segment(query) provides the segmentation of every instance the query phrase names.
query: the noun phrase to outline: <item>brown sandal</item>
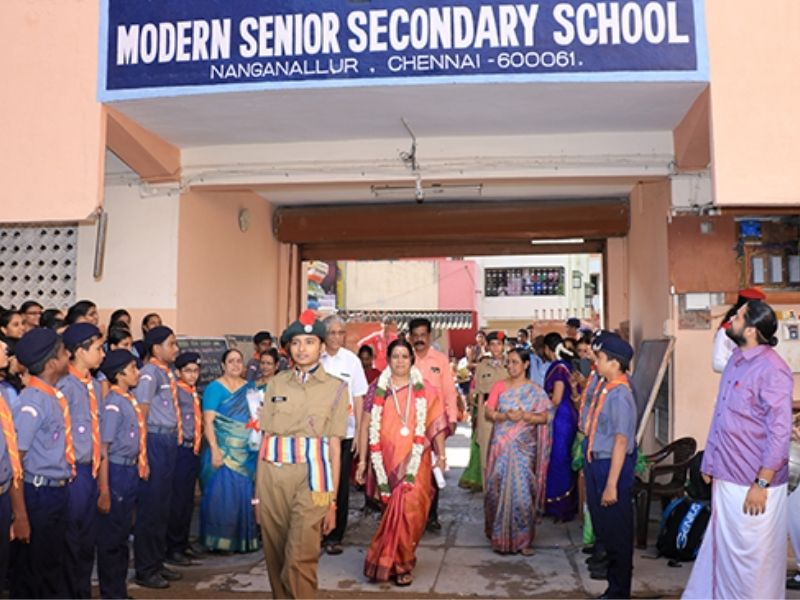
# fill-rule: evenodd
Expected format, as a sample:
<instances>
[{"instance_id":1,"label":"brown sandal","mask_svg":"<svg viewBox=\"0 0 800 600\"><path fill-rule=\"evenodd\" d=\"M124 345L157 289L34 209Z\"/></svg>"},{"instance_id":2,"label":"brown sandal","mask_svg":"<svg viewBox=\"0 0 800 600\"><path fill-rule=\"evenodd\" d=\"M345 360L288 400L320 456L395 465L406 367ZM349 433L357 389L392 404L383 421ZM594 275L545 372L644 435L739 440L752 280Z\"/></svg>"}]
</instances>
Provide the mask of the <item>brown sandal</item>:
<instances>
[{"instance_id":1,"label":"brown sandal","mask_svg":"<svg viewBox=\"0 0 800 600\"><path fill-rule=\"evenodd\" d=\"M400 587L404 587L409 586L413 583L413 577L411 573L404 573L396 576L396 585Z\"/></svg>"}]
</instances>

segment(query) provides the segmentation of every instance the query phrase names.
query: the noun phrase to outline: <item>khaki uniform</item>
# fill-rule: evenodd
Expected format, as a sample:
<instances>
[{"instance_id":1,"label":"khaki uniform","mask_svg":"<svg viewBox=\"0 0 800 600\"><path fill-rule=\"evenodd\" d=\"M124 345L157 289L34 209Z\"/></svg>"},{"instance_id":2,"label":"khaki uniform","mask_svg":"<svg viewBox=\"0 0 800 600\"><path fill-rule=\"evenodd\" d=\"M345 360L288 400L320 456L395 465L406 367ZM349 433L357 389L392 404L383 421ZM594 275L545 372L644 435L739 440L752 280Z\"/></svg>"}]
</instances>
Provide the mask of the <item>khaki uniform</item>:
<instances>
[{"instance_id":1,"label":"khaki uniform","mask_svg":"<svg viewBox=\"0 0 800 600\"><path fill-rule=\"evenodd\" d=\"M503 362L498 365L493 365L491 357L483 357L476 366L475 375L475 392L478 396L477 405L477 432L476 439L480 450L481 466L483 478L485 482L488 452L492 430L492 423L486 419L484 406L490 392L495 383L508 377L508 373Z\"/></svg>"},{"instance_id":2,"label":"khaki uniform","mask_svg":"<svg viewBox=\"0 0 800 600\"><path fill-rule=\"evenodd\" d=\"M318 590L317 569L320 550L322 522L328 507L314 505L308 479L308 468L306 464L274 464L259 459L257 474L257 493L259 501L261 532L269 579L274 598L313 598ZM347 383L328 374L320 365L301 384L294 370L284 371L272 378L266 389L260 427L266 435L344 438L347 426L348 406Z\"/></svg>"}]
</instances>

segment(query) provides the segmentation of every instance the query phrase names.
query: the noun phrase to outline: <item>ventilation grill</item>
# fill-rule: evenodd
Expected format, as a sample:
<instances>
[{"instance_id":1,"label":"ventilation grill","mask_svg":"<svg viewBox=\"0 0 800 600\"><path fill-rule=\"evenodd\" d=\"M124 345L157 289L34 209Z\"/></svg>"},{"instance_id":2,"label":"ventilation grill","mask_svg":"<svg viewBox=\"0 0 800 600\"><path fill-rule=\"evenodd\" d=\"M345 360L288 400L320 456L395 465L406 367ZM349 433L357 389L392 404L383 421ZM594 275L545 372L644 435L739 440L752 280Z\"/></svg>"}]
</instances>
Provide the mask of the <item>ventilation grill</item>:
<instances>
[{"instance_id":1,"label":"ventilation grill","mask_svg":"<svg viewBox=\"0 0 800 600\"><path fill-rule=\"evenodd\" d=\"M25 225L0 227L0 306L17 308L25 301L31 299L37 301L47 308L64 308L74 303L75 296L77 247L77 224L55 225Z\"/></svg>"}]
</instances>

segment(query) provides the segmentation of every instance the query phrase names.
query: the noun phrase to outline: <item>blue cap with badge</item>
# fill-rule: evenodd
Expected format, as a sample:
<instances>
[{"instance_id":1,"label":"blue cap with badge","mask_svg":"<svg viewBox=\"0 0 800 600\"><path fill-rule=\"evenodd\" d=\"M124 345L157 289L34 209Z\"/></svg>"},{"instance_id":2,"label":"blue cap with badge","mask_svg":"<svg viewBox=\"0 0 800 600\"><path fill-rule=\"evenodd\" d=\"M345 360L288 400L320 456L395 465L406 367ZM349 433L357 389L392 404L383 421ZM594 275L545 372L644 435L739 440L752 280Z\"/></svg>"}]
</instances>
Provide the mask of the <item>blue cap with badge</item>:
<instances>
[{"instance_id":1,"label":"blue cap with badge","mask_svg":"<svg viewBox=\"0 0 800 600\"><path fill-rule=\"evenodd\" d=\"M616 334L609 332L604 332L593 345L594 352L603 352L611 359L615 359L626 362L630 362L634 355L634 350L630 344Z\"/></svg>"},{"instance_id":2,"label":"blue cap with badge","mask_svg":"<svg viewBox=\"0 0 800 600\"><path fill-rule=\"evenodd\" d=\"M102 334L98 327L90 323L83 322L71 325L63 332L63 340L64 344L68 350L73 351L85 342L95 337L100 338Z\"/></svg>"}]
</instances>

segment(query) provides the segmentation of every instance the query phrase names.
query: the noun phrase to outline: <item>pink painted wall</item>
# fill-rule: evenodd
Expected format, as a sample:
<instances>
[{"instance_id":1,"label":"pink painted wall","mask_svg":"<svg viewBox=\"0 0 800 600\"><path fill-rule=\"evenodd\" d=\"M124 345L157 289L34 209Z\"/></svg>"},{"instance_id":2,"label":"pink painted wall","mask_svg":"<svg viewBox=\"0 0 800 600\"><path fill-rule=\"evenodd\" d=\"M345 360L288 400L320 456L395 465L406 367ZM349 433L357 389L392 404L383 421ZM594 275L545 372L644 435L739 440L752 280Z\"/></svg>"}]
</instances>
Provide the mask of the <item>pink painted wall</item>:
<instances>
[{"instance_id":1,"label":"pink painted wall","mask_svg":"<svg viewBox=\"0 0 800 600\"><path fill-rule=\"evenodd\" d=\"M712 159L716 203L725 205L748 204L800 204L800 119L796 110L800 103L800 81L797 58L800 54L800 3L796 0L772 0L766 4L749 0L706 0L706 10L711 82Z\"/></svg>"},{"instance_id":2,"label":"pink painted wall","mask_svg":"<svg viewBox=\"0 0 800 600\"><path fill-rule=\"evenodd\" d=\"M476 264L472 261L437 259L439 289L438 293L439 297L439 310L476 310L477 303L476 298Z\"/></svg>"},{"instance_id":3,"label":"pink painted wall","mask_svg":"<svg viewBox=\"0 0 800 600\"><path fill-rule=\"evenodd\" d=\"M190 191L181 195L180 207L178 255L177 331L182 334L197 335L250 334L264 328L278 333L286 324L279 317L280 296L288 294L287 288L280 285L281 271L288 267L289 261L280 256L280 246L272 234L272 207L265 199L251 192L208 192ZM239 231L238 212L245 208L250 211L251 222L247 232Z\"/></svg>"},{"instance_id":4,"label":"pink painted wall","mask_svg":"<svg viewBox=\"0 0 800 600\"><path fill-rule=\"evenodd\" d=\"M0 67L6 80L3 85L0 120L3 142L0 154L0 178L3 182L1 221L9 222L74 220L85 219L101 203L105 142L103 107L96 101L100 2L89 0L3 0L0 10Z\"/></svg>"}]
</instances>

